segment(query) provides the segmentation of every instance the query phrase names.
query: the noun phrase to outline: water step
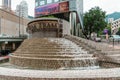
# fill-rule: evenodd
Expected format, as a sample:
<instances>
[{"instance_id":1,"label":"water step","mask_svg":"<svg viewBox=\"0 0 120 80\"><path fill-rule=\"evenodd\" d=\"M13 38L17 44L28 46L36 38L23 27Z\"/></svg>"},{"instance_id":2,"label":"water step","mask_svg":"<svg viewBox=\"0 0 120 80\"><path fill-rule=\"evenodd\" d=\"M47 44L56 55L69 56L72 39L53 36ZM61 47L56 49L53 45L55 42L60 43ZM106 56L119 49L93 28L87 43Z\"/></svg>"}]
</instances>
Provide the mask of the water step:
<instances>
[{"instance_id":1,"label":"water step","mask_svg":"<svg viewBox=\"0 0 120 80\"><path fill-rule=\"evenodd\" d=\"M33 39L25 40L19 48L12 54L10 58L10 62L11 64L23 67L33 68L34 70L34 68L39 69L57 69L65 67L85 67L98 65L97 62L97 58L93 57L92 55L88 54L88 52L81 47L76 44L73 42L69 40L62 38L37 38Z\"/></svg>"}]
</instances>

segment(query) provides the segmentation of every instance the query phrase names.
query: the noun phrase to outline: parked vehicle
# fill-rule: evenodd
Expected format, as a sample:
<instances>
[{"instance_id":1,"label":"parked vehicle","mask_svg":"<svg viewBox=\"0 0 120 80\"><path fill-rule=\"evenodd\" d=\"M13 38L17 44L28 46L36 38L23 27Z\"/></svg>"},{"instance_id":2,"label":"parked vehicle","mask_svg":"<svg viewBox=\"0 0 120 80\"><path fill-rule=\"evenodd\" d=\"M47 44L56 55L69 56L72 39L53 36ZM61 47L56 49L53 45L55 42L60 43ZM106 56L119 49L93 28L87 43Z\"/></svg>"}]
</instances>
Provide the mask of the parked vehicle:
<instances>
[{"instance_id":1,"label":"parked vehicle","mask_svg":"<svg viewBox=\"0 0 120 80\"><path fill-rule=\"evenodd\" d=\"M120 41L120 36L118 35L111 35L111 38L110 36L109 41Z\"/></svg>"}]
</instances>

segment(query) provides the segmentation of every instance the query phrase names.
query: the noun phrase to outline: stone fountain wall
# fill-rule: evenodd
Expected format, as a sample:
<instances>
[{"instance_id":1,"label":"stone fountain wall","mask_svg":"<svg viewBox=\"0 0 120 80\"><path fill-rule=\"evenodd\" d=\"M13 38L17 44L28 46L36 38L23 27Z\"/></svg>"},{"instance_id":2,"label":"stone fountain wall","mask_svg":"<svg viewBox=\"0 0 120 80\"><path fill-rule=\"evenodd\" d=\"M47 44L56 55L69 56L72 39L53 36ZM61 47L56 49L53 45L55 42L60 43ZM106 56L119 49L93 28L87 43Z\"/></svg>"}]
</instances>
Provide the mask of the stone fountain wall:
<instances>
[{"instance_id":1,"label":"stone fountain wall","mask_svg":"<svg viewBox=\"0 0 120 80\"><path fill-rule=\"evenodd\" d=\"M72 37L72 41L66 40L69 39L70 35L69 37L65 37L68 39L61 38L49 38L37 39L39 38L25 40L15 53L12 54L10 60L10 61L13 65L17 65L19 66L39 69L44 67L45 70L41 70L17 69L0 68L0 79L3 80L120 80L120 70L119 68L105 69L98 69L86 70L59 70L67 67L72 67L69 69L72 69L73 66L70 65L74 65L75 68L77 66L82 67L80 66L84 67L89 66L89 67L95 65L95 64L98 65L96 61L96 55L92 55L100 51L95 49L94 47L85 47L89 45L85 43L83 38L83 43L81 43L82 40L76 37ZM105 57L102 55L102 58L99 59L105 60L106 56ZM42 59L43 59L48 61L39 60ZM46 70L50 68L53 70ZM100 54L105 54L105 53L100 53ZM77 45L73 44L76 43ZM45 67L46 62L47 64ZM110 53L106 53L107 54L109 54ZM62 66L60 65L61 63L62 65ZM77 41L79 40L80 42ZM109 58L108 56L106 57ZM75 64L80 64L78 65ZM107 59L109 60L111 59ZM45 64L43 64L44 62ZM41 55L38 55L39 54Z\"/></svg>"},{"instance_id":2,"label":"stone fountain wall","mask_svg":"<svg viewBox=\"0 0 120 80\"><path fill-rule=\"evenodd\" d=\"M63 36L65 37L65 38L70 40L76 43L76 44L82 46L80 47L84 47L84 49L88 51L88 53L92 54L97 57L98 57L98 61L100 66L106 68L111 68L120 67L120 59L119 61L120 55L120 49L114 49L114 47L110 47L109 44L101 43L100 41L100 43L89 40L82 38L70 35Z\"/></svg>"},{"instance_id":3,"label":"stone fountain wall","mask_svg":"<svg viewBox=\"0 0 120 80\"><path fill-rule=\"evenodd\" d=\"M82 48L78 46L74 43L70 41L63 38L32 38L34 39L29 39L24 41L20 47L11 55L10 59L10 63L18 66L31 68L38 69L62 69L67 68L82 67L86 67L93 66L97 65L97 59L90 54L87 54L87 51L83 50Z\"/></svg>"},{"instance_id":4,"label":"stone fountain wall","mask_svg":"<svg viewBox=\"0 0 120 80\"><path fill-rule=\"evenodd\" d=\"M30 35L28 36L31 38L37 38L52 37L59 37L57 38L64 36L62 35L66 34L70 35L70 23L68 21L60 19L54 18L39 18L37 19L36 19L28 23L27 31Z\"/></svg>"},{"instance_id":5,"label":"stone fountain wall","mask_svg":"<svg viewBox=\"0 0 120 80\"><path fill-rule=\"evenodd\" d=\"M15 69L1 68L0 66L0 71L1 71L0 75L0 79L3 80L120 80L120 71L119 73L120 69L119 68L107 69L103 69L87 70L55 70L51 71L37 70L29 70Z\"/></svg>"},{"instance_id":6,"label":"stone fountain wall","mask_svg":"<svg viewBox=\"0 0 120 80\"><path fill-rule=\"evenodd\" d=\"M120 80L120 78L113 78L115 77L111 78L84 78L86 79L80 78L34 78L22 77L23 78L19 77L15 77L7 76L1 76L3 77L0 76L2 80Z\"/></svg>"}]
</instances>

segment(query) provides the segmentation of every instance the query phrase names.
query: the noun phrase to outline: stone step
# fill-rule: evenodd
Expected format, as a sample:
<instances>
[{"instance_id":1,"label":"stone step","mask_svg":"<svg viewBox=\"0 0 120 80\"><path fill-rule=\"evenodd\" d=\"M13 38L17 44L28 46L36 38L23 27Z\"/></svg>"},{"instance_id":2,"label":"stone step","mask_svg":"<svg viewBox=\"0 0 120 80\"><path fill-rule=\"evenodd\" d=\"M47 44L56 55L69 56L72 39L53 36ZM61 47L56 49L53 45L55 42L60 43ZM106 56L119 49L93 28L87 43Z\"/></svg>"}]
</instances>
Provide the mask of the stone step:
<instances>
[{"instance_id":1,"label":"stone step","mask_svg":"<svg viewBox=\"0 0 120 80\"><path fill-rule=\"evenodd\" d=\"M87 61L92 60L96 60L98 58L94 57L82 57L78 58L80 57L75 58L67 57L68 58L60 57L56 58L55 56L55 58L47 57L48 58L44 57L39 58L37 57L31 57L33 58L29 57L24 57L26 56L22 57L17 56L13 55L10 55L10 56L18 58L23 58L30 59L28 58L33 59L37 59L35 60L39 59L37 60L41 59L50 60L62 60L60 61L65 60L70 60L68 61L73 60L83 60L84 63L85 60L89 60Z\"/></svg>"},{"instance_id":2,"label":"stone step","mask_svg":"<svg viewBox=\"0 0 120 80\"><path fill-rule=\"evenodd\" d=\"M82 38L74 36L68 36L70 37L66 36L65 37L65 38L71 40L71 41L81 43L86 44L86 46L89 46L97 50L99 50L103 51L101 50L106 51L110 51L115 49L112 48L108 46L110 45L107 44L97 43L93 41ZM84 46L84 48L85 48L85 47Z\"/></svg>"},{"instance_id":3,"label":"stone step","mask_svg":"<svg viewBox=\"0 0 120 80\"><path fill-rule=\"evenodd\" d=\"M42 51L47 52L51 51L54 52L60 52L60 51L64 52L68 51L68 52L72 51L70 52L76 52L87 51L84 49L80 50L82 49L18 49L18 51L31 51L40 52L44 52Z\"/></svg>"},{"instance_id":4,"label":"stone step","mask_svg":"<svg viewBox=\"0 0 120 80\"><path fill-rule=\"evenodd\" d=\"M115 54L113 55L106 55L109 57L117 60L118 58L120 61L120 54Z\"/></svg>"},{"instance_id":5,"label":"stone step","mask_svg":"<svg viewBox=\"0 0 120 80\"><path fill-rule=\"evenodd\" d=\"M119 49L118 51L116 50L112 50L114 51L105 51L101 52L104 53L106 55L111 55L120 54L120 53Z\"/></svg>"},{"instance_id":6,"label":"stone step","mask_svg":"<svg viewBox=\"0 0 120 80\"><path fill-rule=\"evenodd\" d=\"M58 69L64 67L80 67L78 66L85 67L92 66L96 64L97 64L97 58L90 58L92 57L84 58L39 58L33 57L35 58L31 57L33 58L29 57L23 57L15 56L11 56L10 61L13 61L11 63L18 66L27 67L29 66L29 68L42 69ZM92 60L92 64L91 62Z\"/></svg>"},{"instance_id":7,"label":"stone step","mask_svg":"<svg viewBox=\"0 0 120 80\"><path fill-rule=\"evenodd\" d=\"M31 46L35 47L33 46L38 47L71 47L69 48L73 47L72 48L75 46L67 45L52 45L49 44L45 45L27 45L31 47ZM23 47L25 46L23 46L21 44L20 48L21 46ZM77 45L76 47L78 47Z\"/></svg>"},{"instance_id":8,"label":"stone step","mask_svg":"<svg viewBox=\"0 0 120 80\"><path fill-rule=\"evenodd\" d=\"M34 54L12 54L12 55L24 57L34 57L39 58L37 57L50 58L83 58L84 57L85 58L94 56L91 54L81 54L77 55L73 54L74 55L70 54L72 55L68 54L70 55L65 54L67 55L50 55L40 54L42 55Z\"/></svg>"},{"instance_id":9,"label":"stone step","mask_svg":"<svg viewBox=\"0 0 120 80\"><path fill-rule=\"evenodd\" d=\"M36 49L38 48L34 49L32 48L30 49L16 49L19 51L30 51L43 52L41 51L49 52L47 51L58 52L63 51L64 52L68 51L69 53L69 51L73 52L77 52L86 51L85 49L53 49L55 48L51 49L43 49L45 48L41 49Z\"/></svg>"},{"instance_id":10,"label":"stone step","mask_svg":"<svg viewBox=\"0 0 120 80\"><path fill-rule=\"evenodd\" d=\"M20 47L17 49L21 48L19 49L82 49L82 47L80 47L76 48L67 46L68 47L64 46L62 47L50 46L43 46L45 47L41 46L39 47L35 46L37 47L31 46L33 47L29 46L28 48Z\"/></svg>"},{"instance_id":11,"label":"stone step","mask_svg":"<svg viewBox=\"0 0 120 80\"><path fill-rule=\"evenodd\" d=\"M32 55L30 54L42 55L42 54L47 55L68 55L66 54L70 55L74 55L85 54L87 53L82 52L84 53L80 52L33 52L35 53L31 52L27 51L29 52L25 51L27 52L16 52L18 51L14 52L14 54L28 54Z\"/></svg>"},{"instance_id":12,"label":"stone step","mask_svg":"<svg viewBox=\"0 0 120 80\"><path fill-rule=\"evenodd\" d=\"M24 41L23 44L17 49L18 50L13 53L15 54L12 54L10 58L10 62L11 64L19 66L24 67L39 69L57 69L65 67L86 67L91 66L98 65L97 62L97 58L93 57L91 56L93 55L87 55L88 52L79 46L75 44L75 43L69 40L62 38L43 38L39 39L36 39L26 40L24 44ZM83 54L85 55L82 55Z\"/></svg>"}]
</instances>

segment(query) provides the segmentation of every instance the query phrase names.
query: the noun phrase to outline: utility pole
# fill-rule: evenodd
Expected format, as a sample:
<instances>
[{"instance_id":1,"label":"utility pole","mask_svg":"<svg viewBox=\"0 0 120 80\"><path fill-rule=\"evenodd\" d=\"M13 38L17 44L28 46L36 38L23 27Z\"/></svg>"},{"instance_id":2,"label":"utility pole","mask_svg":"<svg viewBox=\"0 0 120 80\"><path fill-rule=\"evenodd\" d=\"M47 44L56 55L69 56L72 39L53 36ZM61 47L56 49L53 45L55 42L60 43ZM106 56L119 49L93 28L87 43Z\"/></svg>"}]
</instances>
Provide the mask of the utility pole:
<instances>
[{"instance_id":1,"label":"utility pole","mask_svg":"<svg viewBox=\"0 0 120 80\"><path fill-rule=\"evenodd\" d=\"M19 5L19 38L20 36L20 22L21 10L21 5Z\"/></svg>"}]
</instances>

